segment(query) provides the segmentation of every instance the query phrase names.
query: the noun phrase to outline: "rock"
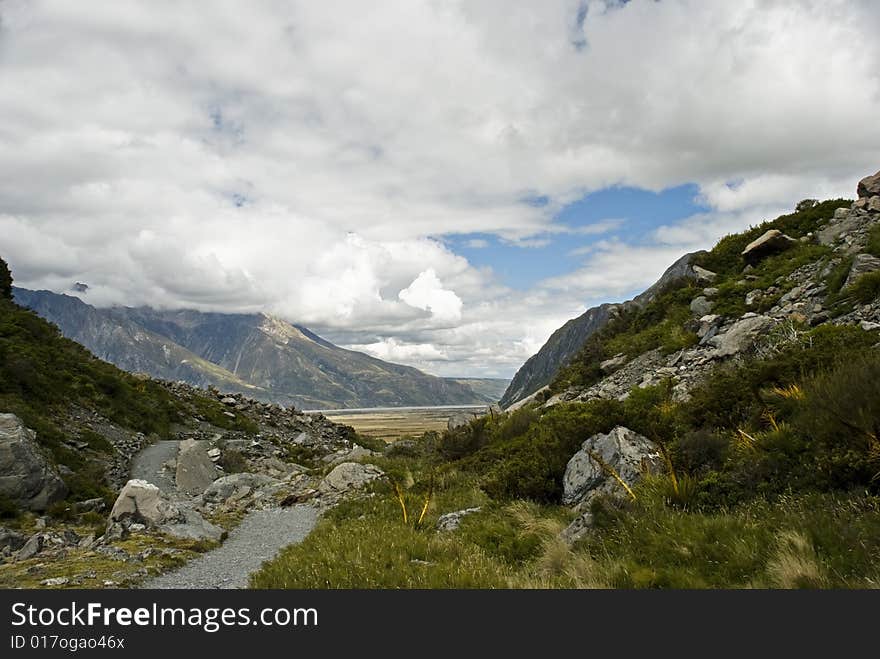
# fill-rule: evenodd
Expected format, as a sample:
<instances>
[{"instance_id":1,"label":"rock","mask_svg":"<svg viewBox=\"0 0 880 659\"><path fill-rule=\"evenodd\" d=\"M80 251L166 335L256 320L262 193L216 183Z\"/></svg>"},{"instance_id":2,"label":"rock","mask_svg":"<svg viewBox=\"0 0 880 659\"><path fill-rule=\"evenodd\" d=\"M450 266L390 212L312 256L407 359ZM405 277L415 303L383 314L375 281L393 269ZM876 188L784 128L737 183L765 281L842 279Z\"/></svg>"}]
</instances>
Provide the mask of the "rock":
<instances>
[{"instance_id":1,"label":"rock","mask_svg":"<svg viewBox=\"0 0 880 659\"><path fill-rule=\"evenodd\" d=\"M205 501L215 503L226 501L235 494L235 492L245 487L255 490L267 485L278 484L278 480L262 474L243 472L222 477L210 484L203 494L202 497Z\"/></svg>"},{"instance_id":2,"label":"rock","mask_svg":"<svg viewBox=\"0 0 880 659\"><path fill-rule=\"evenodd\" d=\"M36 442L36 433L25 427L21 420L13 414L0 414L0 494L22 507L34 511L44 511L53 503L64 499L68 491L67 486L40 450Z\"/></svg>"},{"instance_id":3,"label":"rock","mask_svg":"<svg viewBox=\"0 0 880 659\"><path fill-rule=\"evenodd\" d=\"M436 525L437 531L452 531L456 530L460 527L461 521L465 516L476 513L481 511L482 507L474 507L444 514L439 517Z\"/></svg>"},{"instance_id":4,"label":"rock","mask_svg":"<svg viewBox=\"0 0 880 659\"><path fill-rule=\"evenodd\" d=\"M717 277L716 273L696 265L693 265L692 268L695 278L698 283L713 283Z\"/></svg>"},{"instance_id":5,"label":"rock","mask_svg":"<svg viewBox=\"0 0 880 659\"><path fill-rule=\"evenodd\" d=\"M134 479L127 482L121 491L111 511L109 518L110 523L127 521L144 523L148 526L157 526L168 523L179 521L183 519L180 509L156 486L144 480Z\"/></svg>"},{"instance_id":6,"label":"rock","mask_svg":"<svg viewBox=\"0 0 880 659\"><path fill-rule=\"evenodd\" d=\"M876 196L880 196L880 171L875 174L868 176L860 180L857 186L857 193L859 198L871 197Z\"/></svg>"},{"instance_id":7,"label":"rock","mask_svg":"<svg viewBox=\"0 0 880 659\"><path fill-rule=\"evenodd\" d=\"M235 398L231 397L225 397L220 400L221 404L232 406L236 405L238 402Z\"/></svg>"},{"instance_id":8,"label":"rock","mask_svg":"<svg viewBox=\"0 0 880 659\"><path fill-rule=\"evenodd\" d=\"M619 353L613 357L600 363L600 368L606 375L614 372L627 363L629 357L624 353Z\"/></svg>"},{"instance_id":9,"label":"rock","mask_svg":"<svg viewBox=\"0 0 880 659\"><path fill-rule=\"evenodd\" d=\"M699 320L699 326L696 332L697 336L702 339L708 335L714 328L716 331L721 320L721 316L714 314L703 315Z\"/></svg>"},{"instance_id":10,"label":"rock","mask_svg":"<svg viewBox=\"0 0 880 659\"><path fill-rule=\"evenodd\" d=\"M103 498L94 498L74 503L73 506L73 512L77 514L88 512L103 512L107 506Z\"/></svg>"},{"instance_id":11,"label":"rock","mask_svg":"<svg viewBox=\"0 0 880 659\"><path fill-rule=\"evenodd\" d=\"M349 462L345 462L335 467L319 484L318 489L322 493L345 492L356 489L361 489L368 483L383 477L385 473L374 465Z\"/></svg>"},{"instance_id":12,"label":"rock","mask_svg":"<svg viewBox=\"0 0 880 659\"><path fill-rule=\"evenodd\" d=\"M841 207L834 210L833 220L842 220L847 218L851 210L845 207Z\"/></svg>"},{"instance_id":13,"label":"rock","mask_svg":"<svg viewBox=\"0 0 880 659\"><path fill-rule=\"evenodd\" d=\"M865 331L872 331L880 329L880 323L865 320L861 320L859 324L860 328Z\"/></svg>"},{"instance_id":14,"label":"rock","mask_svg":"<svg viewBox=\"0 0 880 659\"><path fill-rule=\"evenodd\" d=\"M753 290L746 294L745 299L745 304L750 307L756 305L760 300L763 296L764 291L760 290Z\"/></svg>"},{"instance_id":15,"label":"rock","mask_svg":"<svg viewBox=\"0 0 880 659\"><path fill-rule=\"evenodd\" d=\"M709 314L713 306L713 302L706 297L702 295L694 298L690 304L690 308L693 314L698 317L701 317Z\"/></svg>"},{"instance_id":16,"label":"rock","mask_svg":"<svg viewBox=\"0 0 880 659\"><path fill-rule=\"evenodd\" d=\"M400 439L388 445L385 450L385 455L391 457L418 457L421 453L421 448L418 441L411 439Z\"/></svg>"},{"instance_id":17,"label":"rock","mask_svg":"<svg viewBox=\"0 0 880 659\"><path fill-rule=\"evenodd\" d=\"M880 196L874 196L869 198L865 206L865 210L871 212L880 213Z\"/></svg>"},{"instance_id":18,"label":"rock","mask_svg":"<svg viewBox=\"0 0 880 659\"><path fill-rule=\"evenodd\" d=\"M776 254L786 250L797 242L797 241L776 229L771 229L764 233L760 237L748 244L741 254L746 262L753 265L769 255Z\"/></svg>"},{"instance_id":19,"label":"rock","mask_svg":"<svg viewBox=\"0 0 880 659\"><path fill-rule=\"evenodd\" d=\"M582 514L573 521L560 533L560 537L569 545L573 544L585 536L592 528L594 521L592 513L588 511Z\"/></svg>"},{"instance_id":20,"label":"rock","mask_svg":"<svg viewBox=\"0 0 880 659\"><path fill-rule=\"evenodd\" d=\"M450 417L447 422L447 429L451 431L467 425L476 418L476 415L472 413L458 413L451 416Z\"/></svg>"},{"instance_id":21,"label":"rock","mask_svg":"<svg viewBox=\"0 0 880 659\"><path fill-rule=\"evenodd\" d=\"M749 316L745 316L739 320L724 333L713 336L707 343L717 348L711 355L716 358L723 358L735 355L749 348L754 344L756 337L773 326L774 320L766 316L753 314Z\"/></svg>"},{"instance_id":22,"label":"rock","mask_svg":"<svg viewBox=\"0 0 880 659\"><path fill-rule=\"evenodd\" d=\"M38 554L44 548L44 539L43 535L38 533L30 537L20 549L14 555L14 559L18 561L30 559Z\"/></svg>"},{"instance_id":23,"label":"rock","mask_svg":"<svg viewBox=\"0 0 880 659\"><path fill-rule=\"evenodd\" d=\"M335 456L328 456L330 464L335 465L347 462L358 460L365 458L372 457L379 454L371 450L356 445L349 451L341 455Z\"/></svg>"},{"instance_id":24,"label":"rock","mask_svg":"<svg viewBox=\"0 0 880 659\"><path fill-rule=\"evenodd\" d=\"M159 526L158 530L163 533L181 539L189 540L218 542L222 540L226 532L221 528L205 520L200 514L193 510L185 509L183 513L183 521Z\"/></svg>"},{"instance_id":25,"label":"rock","mask_svg":"<svg viewBox=\"0 0 880 659\"><path fill-rule=\"evenodd\" d=\"M44 586L54 587L67 585L70 581L70 579L66 577L55 577L42 580L40 583Z\"/></svg>"},{"instance_id":26,"label":"rock","mask_svg":"<svg viewBox=\"0 0 880 659\"><path fill-rule=\"evenodd\" d=\"M221 456L221 450L215 447L208 450L207 453L208 457L215 463L220 460Z\"/></svg>"},{"instance_id":27,"label":"rock","mask_svg":"<svg viewBox=\"0 0 880 659\"><path fill-rule=\"evenodd\" d=\"M219 472L211 459L208 455L206 442L200 442L192 439L188 439L180 442L178 455L175 481L178 489L190 495L199 495L219 476Z\"/></svg>"},{"instance_id":28,"label":"rock","mask_svg":"<svg viewBox=\"0 0 880 659\"><path fill-rule=\"evenodd\" d=\"M856 282L862 275L880 270L880 259L870 254L864 253L859 253L853 259L852 265L844 285L844 289Z\"/></svg>"},{"instance_id":29,"label":"rock","mask_svg":"<svg viewBox=\"0 0 880 659\"><path fill-rule=\"evenodd\" d=\"M703 289L703 295L707 297L707 298L711 298L715 297L718 293L720 289L713 287L708 287Z\"/></svg>"},{"instance_id":30,"label":"rock","mask_svg":"<svg viewBox=\"0 0 880 659\"><path fill-rule=\"evenodd\" d=\"M625 490L607 468L613 469L626 484L630 487L640 480L643 472L660 472L663 467L663 460L655 444L646 438L625 427L618 426L606 434L596 434L586 440L580 449L568 462L563 479L563 496L562 500L564 504L581 504L600 494L625 495ZM600 458L605 467L592 456Z\"/></svg>"},{"instance_id":31,"label":"rock","mask_svg":"<svg viewBox=\"0 0 880 659\"><path fill-rule=\"evenodd\" d=\"M19 550L25 544L27 540L26 536L5 527L0 527L0 554L5 551L14 552Z\"/></svg>"}]
</instances>

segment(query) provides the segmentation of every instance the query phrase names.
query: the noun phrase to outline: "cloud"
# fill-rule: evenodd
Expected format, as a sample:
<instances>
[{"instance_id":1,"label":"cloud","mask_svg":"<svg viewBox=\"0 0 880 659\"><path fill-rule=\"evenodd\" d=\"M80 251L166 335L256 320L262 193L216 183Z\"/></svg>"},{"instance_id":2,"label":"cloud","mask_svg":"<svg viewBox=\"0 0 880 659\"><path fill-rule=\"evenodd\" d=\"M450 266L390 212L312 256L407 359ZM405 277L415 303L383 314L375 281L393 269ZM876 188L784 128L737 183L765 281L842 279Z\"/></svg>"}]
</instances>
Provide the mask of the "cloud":
<instances>
[{"instance_id":1,"label":"cloud","mask_svg":"<svg viewBox=\"0 0 880 659\"><path fill-rule=\"evenodd\" d=\"M878 168L880 85L879 5L867 0L794 0L785 3L665 1L606 2L565 0L323 2L213 1L209 9L164 2L13 0L0 4L0 250L22 285L66 290L77 280L89 283L89 301L237 311L270 310L353 345L396 344L396 353L448 374L510 373L560 324L593 302L624 295L646 283L682 250L707 246L722 233L755 223L804 197L851 196L855 181ZM478 234L521 246L541 246L571 230L552 221L559 209L595 190L622 184L656 190L686 182L696 182L709 212L647 233L598 242L573 271L516 294L442 243L443 235ZM619 226L601 222L576 231L599 236Z\"/></svg>"},{"instance_id":2,"label":"cloud","mask_svg":"<svg viewBox=\"0 0 880 659\"><path fill-rule=\"evenodd\" d=\"M398 295L399 299L411 306L428 312L439 320L456 322L461 319L462 301L454 291L444 289L433 267L418 274L417 278L406 288L400 291Z\"/></svg>"}]
</instances>

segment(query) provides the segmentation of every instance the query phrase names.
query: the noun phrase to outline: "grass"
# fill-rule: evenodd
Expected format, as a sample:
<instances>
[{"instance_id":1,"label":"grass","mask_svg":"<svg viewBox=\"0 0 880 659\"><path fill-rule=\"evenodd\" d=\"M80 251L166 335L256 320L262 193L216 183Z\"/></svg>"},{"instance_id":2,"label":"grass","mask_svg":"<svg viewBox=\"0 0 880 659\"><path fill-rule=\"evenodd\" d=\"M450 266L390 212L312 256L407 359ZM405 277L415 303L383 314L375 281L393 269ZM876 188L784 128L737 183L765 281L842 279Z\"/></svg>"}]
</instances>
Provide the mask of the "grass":
<instances>
[{"instance_id":1,"label":"grass","mask_svg":"<svg viewBox=\"0 0 880 659\"><path fill-rule=\"evenodd\" d=\"M481 412L486 408L434 408L430 409L399 409L356 411L329 411L323 412L331 421L352 426L361 435L388 442L392 442L398 439L418 437L427 432L438 432L446 429L449 417L457 413L477 411Z\"/></svg>"}]
</instances>

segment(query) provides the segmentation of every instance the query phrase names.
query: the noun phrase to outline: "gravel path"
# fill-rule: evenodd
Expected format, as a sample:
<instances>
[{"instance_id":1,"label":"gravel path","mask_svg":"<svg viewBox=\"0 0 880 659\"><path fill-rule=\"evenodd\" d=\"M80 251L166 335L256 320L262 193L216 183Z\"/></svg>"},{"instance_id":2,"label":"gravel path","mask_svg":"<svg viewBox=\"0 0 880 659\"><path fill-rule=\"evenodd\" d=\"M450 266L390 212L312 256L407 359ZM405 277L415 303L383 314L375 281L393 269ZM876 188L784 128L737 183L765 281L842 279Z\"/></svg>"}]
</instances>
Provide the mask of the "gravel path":
<instances>
[{"instance_id":1,"label":"gravel path","mask_svg":"<svg viewBox=\"0 0 880 659\"><path fill-rule=\"evenodd\" d=\"M176 491L174 479L174 474L163 469L163 465L170 460L176 458L179 446L179 442L175 440L166 440L157 442L146 447L132 459L131 478L136 479L142 479L154 484L162 491L170 494Z\"/></svg>"},{"instance_id":2,"label":"gravel path","mask_svg":"<svg viewBox=\"0 0 880 659\"><path fill-rule=\"evenodd\" d=\"M250 512L221 546L191 561L175 571L154 578L145 582L142 587L150 589L222 589L248 588L248 576L259 569L263 562L272 558L284 547L301 542L317 523L317 511L313 506L299 505L289 508L277 508Z\"/></svg>"}]
</instances>

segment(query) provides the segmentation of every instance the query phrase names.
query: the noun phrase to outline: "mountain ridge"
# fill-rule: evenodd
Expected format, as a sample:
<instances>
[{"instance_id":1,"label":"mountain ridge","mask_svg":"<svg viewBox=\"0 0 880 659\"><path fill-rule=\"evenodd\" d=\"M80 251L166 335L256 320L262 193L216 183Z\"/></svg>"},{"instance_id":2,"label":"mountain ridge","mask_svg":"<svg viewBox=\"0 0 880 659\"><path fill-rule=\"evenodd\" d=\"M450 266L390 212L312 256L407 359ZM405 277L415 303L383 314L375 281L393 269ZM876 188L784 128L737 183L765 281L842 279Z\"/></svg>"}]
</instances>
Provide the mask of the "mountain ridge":
<instances>
[{"instance_id":1,"label":"mountain ridge","mask_svg":"<svg viewBox=\"0 0 880 659\"><path fill-rule=\"evenodd\" d=\"M305 408L334 408L419 405L478 404L495 402L463 383L430 375L408 366L386 362L366 354L338 347L303 326L292 324L268 314L226 314L188 310L163 311L147 307L113 307L99 310L75 296L13 287L16 301L59 326L64 335L81 343L99 357L131 372L143 372L155 378L184 381L197 386L218 386L226 390L245 393L257 399Z\"/></svg>"}]
</instances>

